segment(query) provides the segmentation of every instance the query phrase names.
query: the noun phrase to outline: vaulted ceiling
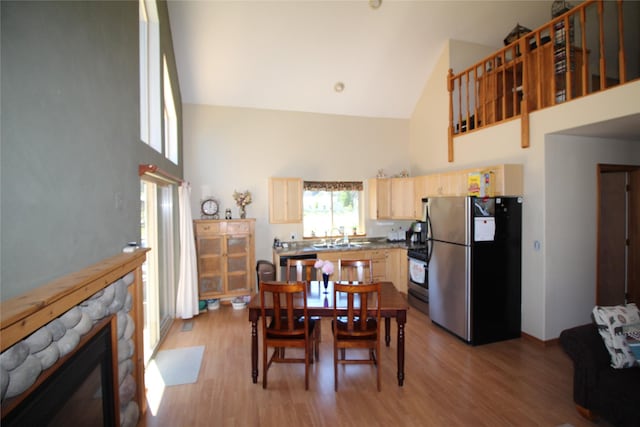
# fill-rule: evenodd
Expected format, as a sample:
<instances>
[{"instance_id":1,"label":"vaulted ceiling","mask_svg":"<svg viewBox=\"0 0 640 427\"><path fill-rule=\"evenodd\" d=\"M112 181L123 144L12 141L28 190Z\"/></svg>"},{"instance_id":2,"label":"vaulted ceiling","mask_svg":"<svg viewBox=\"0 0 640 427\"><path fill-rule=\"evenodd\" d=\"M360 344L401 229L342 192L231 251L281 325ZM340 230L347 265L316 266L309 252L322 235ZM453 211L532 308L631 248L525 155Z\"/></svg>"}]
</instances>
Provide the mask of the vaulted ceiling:
<instances>
[{"instance_id":1,"label":"vaulted ceiling","mask_svg":"<svg viewBox=\"0 0 640 427\"><path fill-rule=\"evenodd\" d=\"M499 48L507 35L518 23L533 30L551 19L551 1L417 1L383 0L377 9L367 0L215 1L169 0L168 6L183 103L189 103L376 117L409 118L429 76L448 39L461 40ZM334 90L339 81L345 86L341 92Z\"/></svg>"}]
</instances>

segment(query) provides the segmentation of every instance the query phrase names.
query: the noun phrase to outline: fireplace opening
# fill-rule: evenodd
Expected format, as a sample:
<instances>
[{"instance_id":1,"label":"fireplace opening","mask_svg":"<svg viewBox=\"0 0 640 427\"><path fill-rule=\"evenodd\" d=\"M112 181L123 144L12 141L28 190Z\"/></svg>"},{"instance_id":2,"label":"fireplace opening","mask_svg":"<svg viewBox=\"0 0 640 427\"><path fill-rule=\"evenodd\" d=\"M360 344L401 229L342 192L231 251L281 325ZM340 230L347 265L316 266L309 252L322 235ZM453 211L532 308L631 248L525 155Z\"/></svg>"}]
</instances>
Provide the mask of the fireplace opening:
<instances>
[{"instance_id":1,"label":"fireplace opening","mask_svg":"<svg viewBox=\"0 0 640 427\"><path fill-rule=\"evenodd\" d=\"M6 416L2 418L2 426L23 426L27 425L52 426L84 425L97 426L115 426L116 419L115 408L114 371L112 363L113 348L111 338L112 322L108 321L92 337Z\"/></svg>"}]
</instances>

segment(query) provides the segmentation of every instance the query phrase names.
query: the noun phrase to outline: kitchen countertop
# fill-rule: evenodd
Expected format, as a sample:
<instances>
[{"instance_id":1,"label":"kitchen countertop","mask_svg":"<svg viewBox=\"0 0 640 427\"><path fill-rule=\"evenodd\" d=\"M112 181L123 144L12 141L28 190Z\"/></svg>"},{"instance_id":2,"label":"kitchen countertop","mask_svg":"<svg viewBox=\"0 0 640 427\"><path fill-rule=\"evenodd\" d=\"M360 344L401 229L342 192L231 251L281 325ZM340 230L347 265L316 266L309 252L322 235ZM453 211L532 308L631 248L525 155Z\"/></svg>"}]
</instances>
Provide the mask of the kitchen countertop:
<instances>
[{"instance_id":1,"label":"kitchen countertop","mask_svg":"<svg viewBox=\"0 0 640 427\"><path fill-rule=\"evenodd\" d=\"M307 241L283 242L288 244L288 248L273 248L273 252L279 256L286 255L299 255L311 253L333 252L340 251L352 251L373 250L397 248L404 249L411 249L417 245L408 244L405 240L399 241L390 241L385 238L374 237L370 238L351 238L348 244L341 243L337 245L325 246L320 246L323 240Z\"/></svg>"}]
</instances>

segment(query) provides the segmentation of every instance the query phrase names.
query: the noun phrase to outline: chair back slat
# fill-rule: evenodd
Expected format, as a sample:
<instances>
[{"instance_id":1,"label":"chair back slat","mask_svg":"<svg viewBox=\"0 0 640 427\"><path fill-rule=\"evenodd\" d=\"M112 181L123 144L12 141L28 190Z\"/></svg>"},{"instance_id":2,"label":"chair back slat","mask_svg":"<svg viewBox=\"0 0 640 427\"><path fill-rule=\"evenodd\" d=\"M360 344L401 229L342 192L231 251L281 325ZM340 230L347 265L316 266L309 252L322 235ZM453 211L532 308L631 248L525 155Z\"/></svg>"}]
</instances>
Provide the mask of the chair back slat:
<instances>
[{"instance_id":1,"label":"chair back slat","mask_svg":"<svg viewBox=\"0 0 640 427\"><path fill-rule=\"evenodd\" d=\"M287 262L286 276L285 279L287 281L306 281L307 283L313 280L317 280L317 272L314 266L315 266L316 259L303 259L299 260L293 259L288 259ZM291 273L294 268L295 270L295 278L292 277Z\"/></svg>"},{"instance_id":2,"label":"chair back slat","mask_svg":"<svg viewBox=\"0 0 640 427\"><path fill-rule=\"evenodd\" d=\"M373 276L372 259L353 259L349 260L341 259L338 262L338 281L355 281L369 283L373 283ZM368 269L368 274L364 274L366 269Z\"/></svg>"}]
</instances>

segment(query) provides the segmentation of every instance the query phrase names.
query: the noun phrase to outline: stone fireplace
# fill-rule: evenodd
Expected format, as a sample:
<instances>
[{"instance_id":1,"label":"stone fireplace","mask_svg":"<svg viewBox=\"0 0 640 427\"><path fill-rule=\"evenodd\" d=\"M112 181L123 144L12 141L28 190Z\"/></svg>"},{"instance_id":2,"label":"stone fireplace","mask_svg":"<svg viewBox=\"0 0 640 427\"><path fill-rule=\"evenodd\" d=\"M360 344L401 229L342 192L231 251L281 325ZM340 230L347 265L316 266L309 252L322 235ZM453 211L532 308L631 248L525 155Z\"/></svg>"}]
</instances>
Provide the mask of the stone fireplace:
<instances>
[{"instance_id":1,"label":"stone fireplace","mask_svg":"<svg viewBox=\"0 0 640 427\"><path fill-rule=\"evenodd\" d=\"M47 425L55 425L58 418L79 421L74 409L81 406L83 415L92 417L86 425L109 425L136 426L141 412L145 410L142 344L141 267L147 250L139 250L133 253L118 255L81 271L60 279L35 291L14 299L2 302L1 324L2 332L2 352L0 356L0 381L2 397L2 425L43 425L39 417L47 421Z\"/></svg>"}]
</instances>

